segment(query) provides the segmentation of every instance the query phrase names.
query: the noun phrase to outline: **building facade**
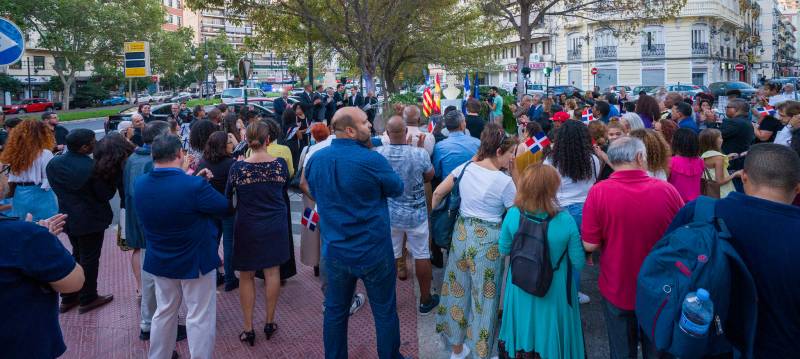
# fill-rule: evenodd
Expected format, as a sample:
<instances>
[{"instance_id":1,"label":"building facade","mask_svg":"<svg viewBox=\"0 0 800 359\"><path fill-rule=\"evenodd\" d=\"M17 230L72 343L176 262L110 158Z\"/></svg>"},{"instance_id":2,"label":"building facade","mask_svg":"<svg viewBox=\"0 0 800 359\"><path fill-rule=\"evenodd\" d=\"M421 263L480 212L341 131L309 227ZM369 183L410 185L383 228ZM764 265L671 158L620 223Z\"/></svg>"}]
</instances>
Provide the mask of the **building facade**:
<instances>
[{"instance_id":1,"label":"building facade","mask_svg":"<svg viewBox=\"0 0 800 359\"><path fill-rule=\"evenodd\" d=\"M554 37L554 74L558 83L571 85L584 89L590 89L595 86L604 89L612 85L647 86L660 86L670 84L683 84L706 85L712 82L738 80L752 83L755 79L754 54L758 54L758 40L761 33L759 24L760 6L749 0L689 0L676 18L661 23L646 23L634 34L620 34L616 29L603 27L597 23L579 20L566 23ZM745 72L735 71L736 64L745 64ZM593 68L597 69L597 75L591 74Z\"/></svg>"}]
</instances>

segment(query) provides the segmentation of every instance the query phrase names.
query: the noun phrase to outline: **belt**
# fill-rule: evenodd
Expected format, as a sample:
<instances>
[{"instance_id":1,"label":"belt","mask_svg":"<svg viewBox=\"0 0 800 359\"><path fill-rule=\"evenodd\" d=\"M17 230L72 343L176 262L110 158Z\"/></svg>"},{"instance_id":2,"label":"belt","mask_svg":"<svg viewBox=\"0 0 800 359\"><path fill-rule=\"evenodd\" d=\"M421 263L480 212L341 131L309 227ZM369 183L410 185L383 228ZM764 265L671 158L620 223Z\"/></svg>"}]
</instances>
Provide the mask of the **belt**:
<instances>
[{"instance_id":1,"label":"belt","mask_svg":"<svg viewBox=\"0 0 800 359\"><path fill-rule=\"evenodd\" d=\"M40 185L34 182L11 182L14 184L19 187L34 186L38 186Z\"/></svg>"}]
</instances>

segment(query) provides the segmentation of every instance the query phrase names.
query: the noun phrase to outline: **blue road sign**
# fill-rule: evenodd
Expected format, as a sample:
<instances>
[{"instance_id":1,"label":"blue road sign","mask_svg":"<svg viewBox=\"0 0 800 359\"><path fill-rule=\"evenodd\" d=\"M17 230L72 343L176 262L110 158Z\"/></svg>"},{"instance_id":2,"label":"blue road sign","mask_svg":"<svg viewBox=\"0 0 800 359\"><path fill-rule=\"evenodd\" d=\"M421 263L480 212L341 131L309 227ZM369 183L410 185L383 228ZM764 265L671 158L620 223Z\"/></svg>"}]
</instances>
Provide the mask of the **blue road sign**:
<instances>
[{"instance_id":1,"label":"blue road sign","mask_svg":"<svg viewBox=\"0 0 800 359\"><path fill-rule=\"evenodd\" d=\"M21 58L25 47L23 34L17 25L6 19L0 17L0 65L6 65L15 63Z\"/></svg>"}]
</instances>

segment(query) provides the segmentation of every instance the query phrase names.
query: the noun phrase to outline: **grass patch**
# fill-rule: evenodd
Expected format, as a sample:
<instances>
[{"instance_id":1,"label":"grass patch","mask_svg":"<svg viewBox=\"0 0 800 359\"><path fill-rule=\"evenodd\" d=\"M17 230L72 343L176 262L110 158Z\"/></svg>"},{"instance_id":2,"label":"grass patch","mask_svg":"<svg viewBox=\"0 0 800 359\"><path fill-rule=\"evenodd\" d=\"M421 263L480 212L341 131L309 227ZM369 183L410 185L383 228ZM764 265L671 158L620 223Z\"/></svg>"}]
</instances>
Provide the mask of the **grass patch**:
<instances>
[{"instance_id":1,"label":"grass patch","mask_svg":"<svg viewBox=\"0 0 800 359\"><path fill-rule=\"evenodd\" d=\"M213 105L221 103L221 99L215 99L211 98L213 99L192 99L186 102L187 106L187 107L192 108L195 106L200 105L206 106L207 105Z\"/></svg>"},{"instance_id":2,"label":"grass patch","mask_svg":"<svg viewBox=\"0 0 800 359\"><path fill-rule=\"evenodd\" d=\"M101 109L82 111L58 113L59 120L65 122L93 118L106 117L117 113L122 109L118 108L112 109Z\"/></svg>"}]
</instances>

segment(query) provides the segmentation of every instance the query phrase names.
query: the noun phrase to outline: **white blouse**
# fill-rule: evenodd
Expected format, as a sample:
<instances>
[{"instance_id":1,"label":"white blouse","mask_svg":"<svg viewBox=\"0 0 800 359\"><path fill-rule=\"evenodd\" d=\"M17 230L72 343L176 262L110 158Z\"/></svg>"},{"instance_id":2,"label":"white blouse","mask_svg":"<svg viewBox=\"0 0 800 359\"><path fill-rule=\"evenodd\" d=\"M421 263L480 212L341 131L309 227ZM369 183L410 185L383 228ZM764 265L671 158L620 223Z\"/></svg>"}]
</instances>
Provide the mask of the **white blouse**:
<instances>
[{"instance_id":1,"label":"white blouse","mask_svg":"<svg viewBox=\"0 0 800 359\"><path fill-rule=\"evenodd\" d=\"M9 174L8 181L17 183L32 182L42 186L40 187L45 190L49 190L50 188L46 173L46 167L49 162L54 156L50 150L44 149L41 153L38 158L36 158L30 167L21 173L14 174L13 171Z\"/></svg>"}]
</instances>

